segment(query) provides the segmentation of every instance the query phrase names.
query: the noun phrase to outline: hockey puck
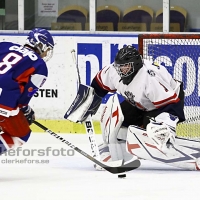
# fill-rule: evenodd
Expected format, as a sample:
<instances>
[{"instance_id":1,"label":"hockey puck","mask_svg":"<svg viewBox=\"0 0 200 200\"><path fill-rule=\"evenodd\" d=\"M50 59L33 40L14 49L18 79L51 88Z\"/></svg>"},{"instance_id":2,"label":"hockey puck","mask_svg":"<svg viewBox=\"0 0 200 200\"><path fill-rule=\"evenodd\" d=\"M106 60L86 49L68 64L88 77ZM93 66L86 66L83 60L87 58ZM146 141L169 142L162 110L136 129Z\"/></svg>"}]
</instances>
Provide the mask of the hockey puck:
<instances>
[{"instance_id":1,"label":"hockey puck","mask_svg":"<svg viewBox=\"0 0 200 200\"><path fill-rule=\"evenodd\" d=\"M121 174L117 176L119 177L117 178L126 178L126 174Z\"/></svg>"}]
</instances>

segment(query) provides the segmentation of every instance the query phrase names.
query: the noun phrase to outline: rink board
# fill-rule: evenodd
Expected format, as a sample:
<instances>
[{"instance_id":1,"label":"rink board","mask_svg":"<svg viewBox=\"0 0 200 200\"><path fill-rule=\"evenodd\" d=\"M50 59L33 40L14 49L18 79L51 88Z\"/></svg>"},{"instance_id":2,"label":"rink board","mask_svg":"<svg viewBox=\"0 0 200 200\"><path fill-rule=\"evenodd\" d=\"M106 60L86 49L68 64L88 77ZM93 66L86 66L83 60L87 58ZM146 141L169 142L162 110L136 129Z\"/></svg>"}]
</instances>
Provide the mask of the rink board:
<instances>
[{"instance_id":1,"label":"rink board","mask_svg":"<svg viewBox=\"0 0 200 200\"><path fill-rule=\"evenodd\" d=\"M77 123L71 122L67 120L36 120L48 128L52 131L58 133L75 133L73 134L79 133L77 134L84 133L82 134L86 133L85 129L84 124ZM200 124L181 124L181 125L177 127L177 135L181 137L184 137L188 135L187 131L189 130L191 138L195 138L199 137L200 134L195 131L200 130ZM97 134L101 134L100 122L98 121L93 122L96 135ZM32 126L31 124L31 128L33 132L44 132L40 128L33 124Z\"/></svg>"},{"instance_id":2,"label":"rink board","mask_svg":"<svg viewBox=\"0 0 200 200\"><path fill-rule=\"evenodd\" d=\"M105 34L76 34L53 34L54 39L56 44L54 50L54 55L51 60L47 63L48 66L49 76L44 86L35 93L30 103L36 115L36 119L43 124L53 131L60 133L85 133L85 129L83 124L77 124L64 120L64 115L70 106L76 96L78 87L76 66L72 58L71 50L74 49L76 53L76 59L80 74L82 84L90 85L90 84L96 73L109 63L112 63L119 49L128 44L133 45L138 49L138 34L121 34L117 35ZM185 82L185 109L187 109L187 119L192 119L191 121L199 123L200 103L200 78L199 73L200 59L199 54L188 54L186 59L187 67L185 63L183 64L181 69L189 68L188 73L183 73L182 79L183 78ZM181 136L190 135L190 137L197 137L200 124L189 124L178 127L178 135ZM25 44L26 34L0 34L0 41L14 41L20 44ZM97 134L101 133L99 122L101 109L99 109L97 113L93 116L95 131ZM169 72L173 75L174 67L178 61L182 60L182 55L178 55L175 60L171 60L170 65L166 62L166 67L170 69ZM190 52L199 48L199 43L191 43L195 48L189 48ZM102 103L104 106L108 99L110 94L108 94L102 99ZM32 128L34 132L44 132L33 125ZM171 50L170 48L166 56L169 61L171 57ZM179 45L181 49L188 49L189 45ZM161 53L156 56L162 56ZM196 98L195 102L191 101Z\"/></svg>"},{"instance_id":3,"label":"rink board","mask_svg":"<svg viewBox=\"0 0 200 200\"><path fill-rule=\"evenodd\" d=\"M82 133L86 133L85 129L84 124L76 123L71 122L67 120L36 120L45 126L52 131L58 133L78 133L78 134ZM100 123L98 121L93 121L95 133L100 134L101 132L100 127ZM31 130L34 132L43 132L43 130L42 130L34 124L31 125Z\"/></svg>"}]
</instances>

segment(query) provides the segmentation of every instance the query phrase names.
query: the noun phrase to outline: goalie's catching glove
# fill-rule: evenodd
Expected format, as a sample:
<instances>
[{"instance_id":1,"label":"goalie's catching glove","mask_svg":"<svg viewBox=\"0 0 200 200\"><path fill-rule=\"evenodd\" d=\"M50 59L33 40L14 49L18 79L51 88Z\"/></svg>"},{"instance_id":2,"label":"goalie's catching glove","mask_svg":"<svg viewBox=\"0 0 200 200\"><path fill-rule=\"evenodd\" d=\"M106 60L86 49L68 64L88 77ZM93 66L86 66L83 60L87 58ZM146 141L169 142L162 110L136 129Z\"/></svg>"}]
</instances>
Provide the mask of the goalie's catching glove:
<instances>
[{"instance_id":1,"label":"goalie's catching glove","mask_svg":"<svg viewBox=\"0 0 200 200\"><path fill-rule=\"evenodd\" d=\"M163 113L162 113L155 118L155 120L150 120L150 122L147 126L147 131L148 135L157 147L159 149L164 152L166 152L170 144L175 144L175 138L176 134L175 129L176 131L176 125L179 119L177 117L165 112Z\"/></svg>"},{"instance_id":2,"label":"goalie's catching glove","mask_svg":"<svg viewBox=\"0 0 200 200\"><path fill-rule=\"evenodd\" d=\"M26 118L30 126L32 124L35 119L35 113L30 106L25 106L21 108L21 110L24 114L24 115Z\"/></svg>"}]
</instances>

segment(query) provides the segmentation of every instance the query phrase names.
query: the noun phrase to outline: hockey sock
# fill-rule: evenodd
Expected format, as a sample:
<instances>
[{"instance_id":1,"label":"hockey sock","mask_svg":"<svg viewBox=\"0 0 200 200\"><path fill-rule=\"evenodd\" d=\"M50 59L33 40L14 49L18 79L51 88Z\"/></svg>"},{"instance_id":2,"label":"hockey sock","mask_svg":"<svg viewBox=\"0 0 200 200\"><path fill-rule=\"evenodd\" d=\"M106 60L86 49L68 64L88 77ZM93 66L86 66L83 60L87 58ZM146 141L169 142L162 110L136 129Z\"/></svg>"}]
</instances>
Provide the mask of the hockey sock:
<instances>
[{"instance_id":1,"label":"hockey sock","mask_svg":"<svg viewBox=\"0 0 200 200\"><path fill-rule=\"evenodd\" d=\"M2 154L6 152L7 150L16 148L24 144L29 139L30 135L30 133L25 136L20 138L18 137L13 137L7 134L8 133L4 133L0 135L0 154Z\"/></svg>"}]
</instances>

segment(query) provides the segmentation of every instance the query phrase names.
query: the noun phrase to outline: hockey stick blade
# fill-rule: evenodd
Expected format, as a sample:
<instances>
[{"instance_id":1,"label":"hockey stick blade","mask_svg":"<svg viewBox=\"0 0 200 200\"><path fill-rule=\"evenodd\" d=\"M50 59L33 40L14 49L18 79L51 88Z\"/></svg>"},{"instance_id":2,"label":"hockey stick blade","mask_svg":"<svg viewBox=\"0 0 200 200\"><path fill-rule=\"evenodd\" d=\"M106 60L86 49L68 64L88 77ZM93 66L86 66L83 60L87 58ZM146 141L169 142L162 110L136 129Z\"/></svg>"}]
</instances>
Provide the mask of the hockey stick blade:
<instances>
[{"instance_id":1,"label":"hockey stick blade","mask_svg":"<svg viewBox=\"0 0 200 200\"><path fill-rule=\"evenodd\" d=\"M43 125L36 121L33 121L33 123L42 129L46 132L53 136L62 142L68 145L68 146L84 156L90 160L103 168L113 174L116 174L125 172L130 171L136 169L140 166L140 162L139 160L135 160L131 162L124 165L124 164L116 166L109 166L104 164L88 154L77 147L57 134L53 132Z\"/></svg>"}]
</instances>

